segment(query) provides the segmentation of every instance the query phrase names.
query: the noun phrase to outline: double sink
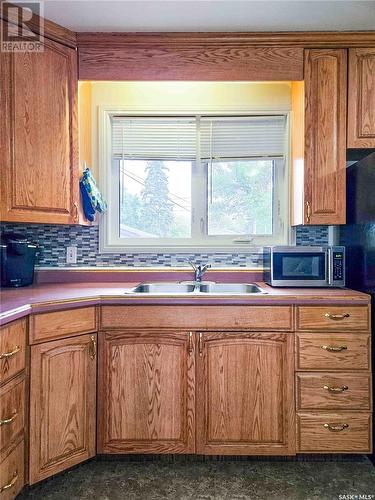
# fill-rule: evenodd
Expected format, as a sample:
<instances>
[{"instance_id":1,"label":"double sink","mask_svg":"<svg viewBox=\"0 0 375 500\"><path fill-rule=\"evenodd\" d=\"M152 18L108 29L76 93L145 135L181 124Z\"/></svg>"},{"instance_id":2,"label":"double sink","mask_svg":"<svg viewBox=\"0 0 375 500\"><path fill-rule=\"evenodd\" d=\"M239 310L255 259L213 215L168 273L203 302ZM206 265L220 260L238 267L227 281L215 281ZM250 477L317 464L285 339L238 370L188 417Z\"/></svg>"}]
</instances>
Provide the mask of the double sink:
<instances>
[{"instance_id":1,"label":"double sink","mask_svg":"<svg viewBox=\"0 0 375 500\"><path fill-rule=\"evenodd\" d=\"M132 289L129 293L145 294L149 294L153 295L158 294L176 295L181 294L214 294L218 295L227 294L237 295L252 294L266 294L267 292L263 290L256 284L232 283L220 283L209 281L202 281L200 282L175 282L143 283Z\"/></svg>"}]
</instances>

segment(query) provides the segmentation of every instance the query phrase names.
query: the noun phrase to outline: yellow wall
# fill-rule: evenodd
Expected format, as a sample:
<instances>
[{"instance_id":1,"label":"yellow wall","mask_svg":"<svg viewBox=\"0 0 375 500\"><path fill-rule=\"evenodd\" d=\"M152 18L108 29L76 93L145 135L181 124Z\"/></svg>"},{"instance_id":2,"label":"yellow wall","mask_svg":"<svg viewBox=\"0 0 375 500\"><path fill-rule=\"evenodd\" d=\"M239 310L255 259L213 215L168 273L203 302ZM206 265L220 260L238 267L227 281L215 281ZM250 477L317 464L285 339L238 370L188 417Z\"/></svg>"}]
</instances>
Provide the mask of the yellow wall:
<instances>
[{"instance_id":1,"label":"yellow wall","mask_svg":"<svg viewBox=\"0 0 375 500\"><path fill-rule=\"evenodd\" d=\"M79 130L79 154L81 171L84 166L85 161L88 166L92 164L92 111L92 83L88 81L79 82L79 106L78 110Z\"/></svg>"},{"instance_id":2,"label":"yellow wall","mask_svg":"<svg viewBox=\"0 0 375 500\"><path fill-rule=\"evenodd\" d=\"M98 106L115 108L126 111L161 112L161 111L201 113L208 112L234 112L289 111L291 107L291 84L287 82L88 82L90 86L91 98L91 113L85 112L81 114L81 136L86 137L91 134L92 143L91 148L92 157L91 161L94 173L97 174L98 168L97 162L98 154ZM87 88L80 86L79 98L86 102L89 94ZM91 162L81 154L81 161Z\"/></svg>"}]
</instances>

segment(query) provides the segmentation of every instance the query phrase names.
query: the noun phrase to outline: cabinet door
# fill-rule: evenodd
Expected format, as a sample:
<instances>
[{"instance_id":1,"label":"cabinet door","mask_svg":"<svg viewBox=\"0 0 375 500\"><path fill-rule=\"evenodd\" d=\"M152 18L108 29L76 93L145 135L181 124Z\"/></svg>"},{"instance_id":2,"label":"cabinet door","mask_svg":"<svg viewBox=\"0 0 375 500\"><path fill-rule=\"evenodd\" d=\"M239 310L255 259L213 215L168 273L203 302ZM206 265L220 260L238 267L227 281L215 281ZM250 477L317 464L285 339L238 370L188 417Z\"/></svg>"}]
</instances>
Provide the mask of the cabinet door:
<instances>
[{"instance_id":1,"label":"cabinet door","mask_svg":"<svg viewBox=\"0 0 375 500\"><path fill-rule=\"evenodd\" d=\"M220 332L199 334L197 365L197 453L243 455L277 454L284 455L295 454L293 355L293 334L284 333Z\"/></svg>"},{"instance_id":2,"label":"cabinet door","mask_svg":"<svg viewBox=\"0 0 375 500\"><path fill-rule=\"evenodd\" d=\"M1 53L1 107L5 125L1 133L2 171L0 184L1 190L1 219L5 221L47 223L71 223L78 222L78 208L79 192L78 188L77 105L77 56L75 50L45 39L43 43L44 52L8 53Z\"/></svg>"},{"instance_id":3,"label":"cabinet door","mask_svg":"<svg viewBox=\"0 0 375 500\"><path fill-rule=\"evenodd\" d=\"M354 48L349 50L349 67L348 120L348 148L375 148L375 48Z\"/></svg>"},{"instance_id":4,"label":"cabinet door","mask_svg":"<svg viewBox=\"0 0 375 500\"><path fill-rule=\"evenodd\" d=\"M131 332L107 332L100 338L99 353L98 432L98 453L193 453L195 449L195 400L194 396L195 386L194 338L192 333L182 332L173 333Z\"/></svg>"},{"instance_id":5,"label":"cabinet door","mask_svg":"<svg viewBox=\"0 0 375 500\"><path fill-rule=\"evenodd\" d=\"M96 427L96 335L84 335L31 346L30 415L30 448L29 479L31 484L70 467L95 455Z\"/></svg>"},{"instance_id":6,"label":"cabinet door","mask_svg":"<svg viewBox=\"0 0 375 500\"><path fill-rule=\"evenodd\" d=\"M310 49L306 51L305 62L305 164L304 187L304 224L344 224L346 219L345 206L346 195L345 186L346 151L346 115L347 51L343 49L334 50L328 49Z\"/></svg>"}]
</instances>

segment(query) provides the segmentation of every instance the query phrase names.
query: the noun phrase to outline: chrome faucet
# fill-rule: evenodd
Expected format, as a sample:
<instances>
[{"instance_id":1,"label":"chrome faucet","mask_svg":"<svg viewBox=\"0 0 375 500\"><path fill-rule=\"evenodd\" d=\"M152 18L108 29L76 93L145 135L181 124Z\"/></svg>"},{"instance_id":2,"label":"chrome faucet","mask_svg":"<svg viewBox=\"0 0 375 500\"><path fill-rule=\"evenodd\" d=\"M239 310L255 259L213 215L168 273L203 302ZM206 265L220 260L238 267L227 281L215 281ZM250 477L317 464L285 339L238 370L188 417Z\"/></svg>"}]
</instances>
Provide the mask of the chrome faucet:
<instances>
[{"instance_id":1,"label":"chrome faucet","mask_svg":"<svg viewBox=\"0 0 375 500\"><path fill-rule=\"evenodd\" d=\"M189 261L189 263L193 269L195 274L194 279L195 283L201 283L202 279L203 276L208 269L211 268L211 264L205 264L203 267L201 264L197 265L196 266L193 262Z\"/></svg>"}]
</instances>

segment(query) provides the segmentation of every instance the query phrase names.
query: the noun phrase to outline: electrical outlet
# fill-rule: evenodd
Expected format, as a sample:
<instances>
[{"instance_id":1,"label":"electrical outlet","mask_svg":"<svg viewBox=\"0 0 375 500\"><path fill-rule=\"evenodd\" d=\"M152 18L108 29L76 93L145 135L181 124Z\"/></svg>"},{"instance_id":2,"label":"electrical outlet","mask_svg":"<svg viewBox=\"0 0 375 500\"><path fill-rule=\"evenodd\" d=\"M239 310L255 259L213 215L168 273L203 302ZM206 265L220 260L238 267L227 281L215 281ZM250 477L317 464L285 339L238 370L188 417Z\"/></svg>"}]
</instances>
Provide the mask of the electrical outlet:
<instances>
[{"instance_id":1,"label":"electrical outlet","mask_svg":"<svg viewBox=\"0 0 375 500\"><path fill-rule=\"evenodd\" d=\"M78 263L77 262L77 247L73 246L68 246L67 249L66 258L66 262L72 264Z\"/></svg>"}]
</instances>

